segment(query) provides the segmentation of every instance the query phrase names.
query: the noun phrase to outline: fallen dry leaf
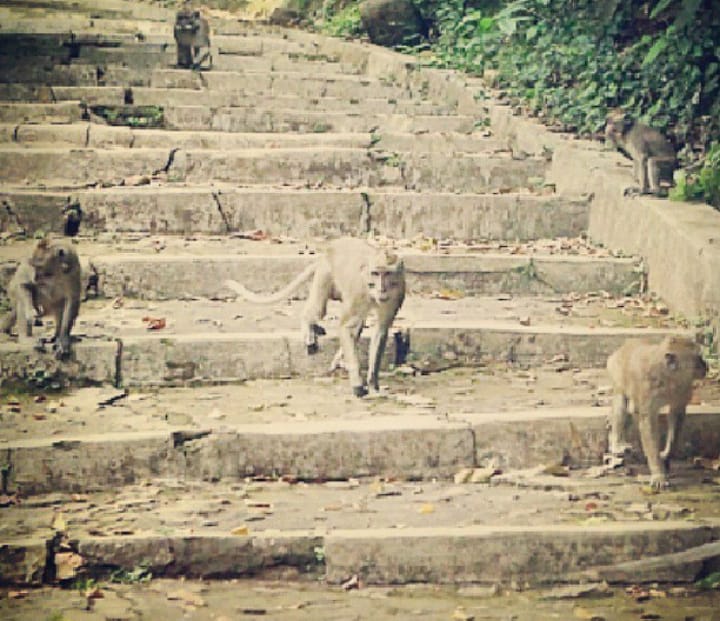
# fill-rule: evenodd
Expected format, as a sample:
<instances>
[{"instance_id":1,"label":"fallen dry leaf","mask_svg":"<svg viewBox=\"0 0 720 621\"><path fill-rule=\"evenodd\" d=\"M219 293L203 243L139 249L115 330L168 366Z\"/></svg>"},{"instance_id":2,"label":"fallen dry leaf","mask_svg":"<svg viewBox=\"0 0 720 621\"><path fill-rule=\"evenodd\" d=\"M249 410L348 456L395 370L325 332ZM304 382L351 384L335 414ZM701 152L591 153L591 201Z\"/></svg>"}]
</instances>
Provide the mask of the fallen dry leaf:
<instances>
[{"instance_id":1,"label":"fallen dry leaf","mask_svg":"<svg viewBox=\"0 0 720 621\"><path fill-rule=\"evenodd\" d=\"M434 512L435 511L435 507L433 504L427 503L421 506L418 510L419 513L424 514L430 514Z\"/></svg>"},{"instance_id":2,"label":"fallen dry leaf","mask_svg":"<svg viewBox=\"0 0 720 621\"><path fill-rule=\"evenodd\" d=\"M156 318L146 317L142 320L147 323L146 329L151 330L158 330L162 329L166 327L166 322L165 318Z\"/></svg>"},{"instance_id":3,"label":"fallen dry leaf","mask_svg":"<svg viewBox=\"0 0 720 621\"><path fill-rule=\"evenodd\" d=\"M168 592L167 599L173 601L179 601L185 604L197 607L202 607L206 605L204 599L198 594L185 589Z\"/></svg>"},{"instance_id":4,"label":"fallen dry leaf","mask_svg":"<svg viewBox=\"0 0 720 621\"><path fill-rule=\"evenodd\" d=\"M61 512L56 512L51 523L51 528L56 531L61 532L65 532L67 529L67 524Z\"/></svg>"},{"instance_id":5,"label":"fallen dry leaf","mask_svg":"<svg viewBox=\"0 0 720 621\"><path fill-rule=\"evenodd\" d=\"M357 575L353 575L353 576L341 585L343 589L347 591L353 589L360 589L360 581Z\"/></svg>"},{"instance_id":6,"label":"fallen dry leaf","mask_svg":"<svg viewBox=\"0 0 720 621\"><path fill-rule=\"evenodd\" d=\"M19 590L15 591L9 591L7 595L8 599L22 599L28 596L29 592L26 590Z\"/></svg>"},{"instance_id":7,"label":"fallen dry leaf","mask_svg":"<svg viewBox=\"0 0 720 621\"><path fill-rule=\"evenodd\" d=\"M233 535L240 536L248 536L249 534L249 529L246 524L235 528L231 530L231 534Z\"/></svg>"}]
</instances>

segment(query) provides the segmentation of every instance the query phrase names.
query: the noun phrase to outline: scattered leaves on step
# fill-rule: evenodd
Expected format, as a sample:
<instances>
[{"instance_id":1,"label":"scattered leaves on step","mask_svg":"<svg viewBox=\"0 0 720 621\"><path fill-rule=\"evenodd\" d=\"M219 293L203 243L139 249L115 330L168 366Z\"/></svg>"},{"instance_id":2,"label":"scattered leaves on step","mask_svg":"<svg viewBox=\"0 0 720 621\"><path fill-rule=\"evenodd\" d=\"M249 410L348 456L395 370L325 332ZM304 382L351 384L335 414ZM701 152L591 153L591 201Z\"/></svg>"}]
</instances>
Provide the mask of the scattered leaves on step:
<instances>
[{"instance_id":1,"label":"scattered leaves on step","mask_svg":"<svg viewBox=\"0 0 720 621\"><path fill-rule=\"evenodd\" d=\"M625 592L638 602L641 602L649 600L651 596L649 591L643 587L639 585L633 585L626 587Z\"/></svg>"},{"instance_id":2,"label":"scattered leaves on step","mask_svg":"<svg viewBox=\"0 0 720 621\"><path fill-rule=\"evenodd\" d=\"M700 457L695 457L693 460L693 465L695 468L714 471L720 471L720 459L712 459Z\"/></svg>"},{"instance_id":3,"label":"scattered leaves on step","mask_svg":"<svg viewBox=\"0 0 720 621\"><path fill-rule=\"evenodd\" d=\"M179 601L183 604L195 607L204 607L206 604L203 598L198 594L186 589L181 589L173 591L167 593L167 599L173 601Z\"/></svg>"},{"instance_id":4,"label":"scattered leaves on step","mask_svg":"<svg viewBox=\"0 0 720 621\"><path fill-rule=\"evenodd\" d=\"M589 609L582 607L577 606L573 610L573 614L575 618L580 619L584 621L605 621L605 618Z\"/></svg>"},{"instance_id":5,"label":"scattered leaves on step","mask_svg":"<svg viewBox=\"0 0 720 621\"><path fill-rule=\"evenodd\" d=\"M562 464L556 463L558 464L550 464L542 468L542 473L558 477L568 477L570 473L569 471L569 467Z\"/></svg>"},{"instance_id":6,"label":"scattered leaves on step","mask_svg":"<svg viewBox=\"0 0 720 621\"><path fill-rule=\"evenodd\" d=\"M29 591L25 590L10 590L12 591L8 591L7 595L8 599L23 599L29 595Z\"/></svg>"},{"instance_id":7,"label":"scattered leaves on step","mask_svg":"<svg viewBox=\"0 0 720 621\"><path fill-rule=\"evenodd\" d=\"M421 505L418 511L421 514L431 514L435 512L435 507L433 504L429 503L424 503L426 504Z\"/></svg>"},{"instance_id":8,"label":"scattered leaves on step","mask_svg":"<svg viewBox=\"0 0 720 621\"><path fill-rule=\"evenodd\" d=\"M54 557L56 570L56 579L61 581L70 579L75 577L77 573L77 569L83 565L83 557L74 552L57 552Z\"/></svg>"},{"instance_id":9,"label":"scattered leaves on step","mask_svg":"<svg viewBox=\"0 0 720 621\"><path fill-rule=\"evenodd\" d=\"M248 536L249 534L249 529L247 525L242 525L235 528L234 528L230 531L232 535L239 536Z\"/></svg>"},{"instance_id":10,"label":"scattered leaves on step","mask_svg":"<svg viewBox=\"0 0 720 621\"><path fill-rule=\"evenodd\" d=\"M463 292L458 290L444 288L440 290L433 292L431 297L442 300L455 300L462 299L464 296Z\"/></svg>"},{"instance_id":11,"label":"scattered leaves on step","mask_svg":"<svg viewBox=\"0 0 720 621\"><path fill-rule=\"evenodd\" d=\"M553 588L541 596L541 599L552 600L573 599L587 597L609 597L614 594L606 582L600 582L598 583L578 584L564 585Z\"/></svg>"},{"instance_id":12,"label":"scattered leaves on step","mask_svg":"<svg viewBox=\"0 0 720 621\"><path fill-rule=\"evenodd\" d=\"M142 318L142 321L147 324L146 327L147 330L160 330L166 327L166 318L155 318L146 316Z\"/></svg>"},{"instance_id":13,"label":"scattered leaves on step","mask_svg":"<svg viewBox=\"0 0 720 621\"><path fill-rule=\"evenodd\" d=\"M343 590L348 591L354 589L359 589L361 585L360 581L357 574L355 574L341 585Z\"/></svg>"},{"instance_id":14,"label":"scattered leaves on step","mask_svg":"<svg viewBox=\"0 0 720 621\"><path fill-rule=\"evenodd\" d=\"M458 606L454 611L452 617L453 621L474 621L475 617L470 613L466 611L464 607Z\"/></svg>"}]
</instances>

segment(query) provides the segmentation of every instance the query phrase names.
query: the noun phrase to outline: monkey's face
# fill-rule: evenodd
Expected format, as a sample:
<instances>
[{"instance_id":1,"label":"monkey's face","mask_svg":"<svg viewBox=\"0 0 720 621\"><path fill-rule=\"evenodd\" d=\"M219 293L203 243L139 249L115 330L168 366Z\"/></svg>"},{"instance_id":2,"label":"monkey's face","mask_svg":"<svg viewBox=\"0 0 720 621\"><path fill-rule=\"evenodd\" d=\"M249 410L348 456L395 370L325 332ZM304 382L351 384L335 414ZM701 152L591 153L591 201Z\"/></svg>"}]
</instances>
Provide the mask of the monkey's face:
<instances>
[{"instance_id":1,"label":"monkey's face","mask_svg":"<svg viewBox=\"0 0 720 621\"><path fill-rule=\"evenodd\" d=\"M34 252L31 258L31 264L35 270L38 279L49 278L59 274L69 272L72 266L70 260L68 251L61 246L57 246L46 242L46 240L41 240Z\"/></svg>"},{"instance_id":2,"label":"monkey's face","mask_svg":"<svg viewBox=\"0 0 720 621\"><path fill-rule=\"evenodd\" d=\"M176 35L179 34L194 34L199 28L199 16L191 12L179 12L176 17L175 30Z\"/></svg>"},{"instance_id":3,"label":"monkey's face","mask_svg":"<svg viewBox=\"0 0 720 621\"><path fill-rule=\"evenodd\" d=\"M705 377L707 373L707 365L698 351L697 345L688 340L682 340L676 339L672 341L673 345L665 354L665 362L668 370L674 373L681 373L689 375L694 379L701 379Z\"/></svg>"},{"instance_id":4,"label":"monkey's face","mask_svg":"<svg viewBox=\"0 0 720 621\"><path fill-rule=\"evenodd\" d=\"M383 303L396 296L401 292L404 286L404 280L403 263L394 255L385 255L383 262L377 262L368 269L367 280L367 287L370 298L377 303Z\"/></svg>"}]
</instances>

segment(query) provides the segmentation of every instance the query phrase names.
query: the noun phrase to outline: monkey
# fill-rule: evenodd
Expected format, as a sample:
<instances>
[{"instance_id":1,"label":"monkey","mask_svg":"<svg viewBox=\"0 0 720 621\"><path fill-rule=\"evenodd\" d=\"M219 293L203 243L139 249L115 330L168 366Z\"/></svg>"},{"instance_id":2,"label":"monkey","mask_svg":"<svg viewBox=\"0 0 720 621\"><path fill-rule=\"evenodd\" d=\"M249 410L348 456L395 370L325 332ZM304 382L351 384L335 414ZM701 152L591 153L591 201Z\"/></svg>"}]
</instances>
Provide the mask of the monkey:
<instances>
[{"instance_id":1,"label":"monkey","mask_svg":"<svg viewBox=\"0 0 720 621\"><path fill-rule=\"evenodd\" d=\"M10 302L10 312L0 324L0 331L10 334L13 326L18 325L18 336L21 340L28 337L32 337L32 330L34 325L38 325L39 318L44 314L39 302L37 288L35 280L36 272L28 258L19 263L14 274L9 283L7 289Z\"/></svg>"},{"instance_id":2,"label":"monkey","mask_svg":"<svg viewBox=\"0 0 720 621\"><path fill-rule=\"evenodd\" d=\"M661 181L672 184L673 172L676 162L676 153L670 141L659 131L642 123L635 121L622 112L615 112L607 117L605 129L606 144L617 148L634 162L634 175L640 186L639 189L629 188L624 191L626 195L639 191L640 194L653 194L661 197L666 194L666 190L661 187Z\"/></svg>"},{"instance_id":3,"label":"monkey","mask_svg":"<svg viewBox=\"0 0 720 621\"><path fill-rule=\"evenodd\" d=\"M177 67L196 69L212 69L212 57L210 47L210 31L207 19L203 17L198 10L193 10L188 2L177 12L174 28L174 36L177 48ZM199 56L202 48L207 48L203 55ZM208 63L207 67L201 67L206 60Z\"/></svg>"},{"instance_id":4,"label":"monkey","mask_svg":"<svg viewBox=\"0 0 720 621\"><path fill-rule=\"evenodd\" d=\"M340 348L334 358L332 368L343 366L347 369L352 392L357 397L364 397L368 392L367 386L379 391L379 372L389 329L405 298L405 281L404 264L396 254L385 249L376 248L357 238L346 237L337 239L330 243L327 253L310 265L282 290L268 296L261 296L248 290L234 280L226 280L224 284L247 301L263 304L275 303L287 298L312 276L309 295L301 317L301 333L309 355L318 351L318 337L326 333L319 323L325 315L328 299L338 300L342 303L339 328ZM366 383L361 378L357 347L366 317L372 312L377 318L370 341L369 362Z\"/></svg>"},{"instance_id":5,"label":"monkey","mask_svg":"<svg viewBox=\"0 0 720 621\"><path fill-rule=\"evenodd\" d=\"M61 359L66 358L70 353L70 333L79 312L81 297L81 267L77 253L68 240L50 238L46 236L38 242L29 260L30 265L35 269L35 294L43 316L53 314L55 323L55 330L52 342L56 358ZM44 351L45 340L41 339L37 346L39 350Z\"/></svg>"},{"instance_id":6,"label":"monkey","mask_svg":"<svg viewBox=\"0 0 720 621\"><path fill-rule=\"evenodd\" d=\"M82 220L83 214L79 201L69 201L63 208L63 232L65 236L74 237L79 233L80 225Z\"/></svg>"},{"instance_id":7,"label":"monkey","mask_svg":"<svg viewBox=\"0 0 720 621\"><path fill-rule=\"evenodd\" d=\"M624 453L627 448L624 433L629 412L628 401L632 401L633 411L637 417L642 448L647 459L651 477L651 486L656 489L667 486L670 457L682 429L687 405L691 398L694 380L704 378L707 372L707 365L700 354L698 346L692 339L678 336L667 336L659 343L653 343L646 340L628 340L608 358L607 369L613 384L613 402L610 422L609 445L610 458L617 464L621 464ZM659 409L665 405L669 406L665 447L660 451Z\"/></svg>"}]
</instances>

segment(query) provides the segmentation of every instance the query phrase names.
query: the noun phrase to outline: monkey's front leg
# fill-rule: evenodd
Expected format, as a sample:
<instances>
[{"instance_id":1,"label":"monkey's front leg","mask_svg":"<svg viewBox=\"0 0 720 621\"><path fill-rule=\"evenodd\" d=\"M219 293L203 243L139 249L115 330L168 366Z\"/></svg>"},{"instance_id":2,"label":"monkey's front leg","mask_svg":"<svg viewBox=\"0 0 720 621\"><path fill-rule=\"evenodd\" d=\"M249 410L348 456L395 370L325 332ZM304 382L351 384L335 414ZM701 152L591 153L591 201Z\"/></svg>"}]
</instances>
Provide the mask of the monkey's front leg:
<instances>
[{"instance_id":1,"label":"monkey's front leg","mask_svg":"<svg viewBox=\"0 0 720 621\"><path fill-rule=\"evenodd\" d=\"M375 326L370 340L368 369L367 380L368 386L375 390L379 390L379 374L383 355L385 350L389 325L378 321Z\"/></svg>"},{"instance_id":2,"label":"monkey's front leg","mask_svg":"<svg viewBox=\"0 0 720 621\"><path fill-rule=\"evenodd\" d=\"M685 407L681 406L674 406L671 404L668 415L668 424L665 447L660 453L660 458L664 463L666 470L669 470L669 464L673 449L681 432L686 412Z\"/></svg>"},{"instance_id":3,"label":"monkey's front leg","mask_svg":"<svg viewBox=\"0 0 720 621\"><path fill-rule=\"evenodd\" d=\"M56 313L55 350L56 358L61 359L67 357L70 352L70 334L79 310L79 302L69 297L61 308L60 312Z\"/></svg>"},{"instance_id":4,"label":"monkey's front leg","mask_svg":"<svg viewBox=\"0 0 720 621\"><path fill-rule=\"evenodd\" d=\"M608 467L612 468L623 465L625 453L630 447L625 438L625 432L629 417L628 414L628 399L623 393L617 393L613 397L610 419L610 424L608 448L609 452L605 457L605 462Z\"/></svg>"},{"instance_id":5,"label":"monkey's front leg","mask_svg":"<svg viewBox=\"0 0 720 621\"><path fill-rule=\"evenodd\" d=\"M638 413L640 437L642 445L648 464L651 476L650 481L651 487L658 490L668 485L668 476L665 462L661 459L659 447L660 441L660 432L657 412L643 408Z\"/></svg>"},{"instance_id":6,"label":"monkey's front leg","mask_svg":"<svg viewBox=\"0 0 720 621\"><path fill-rule=\"evenodd\" d=\"M357 316L353 316L346 319L341 319L339 334L341 348L346 367L348 371L349 379L354 395L358 397L367 395L367 389L362 380L360 373L360 368L357 350L357 341L356 336L359 335L362 328L363 319Z\"/></svg>"}]
</instances>

